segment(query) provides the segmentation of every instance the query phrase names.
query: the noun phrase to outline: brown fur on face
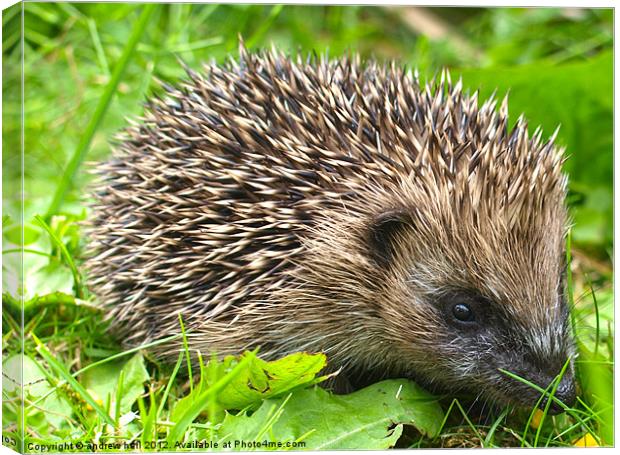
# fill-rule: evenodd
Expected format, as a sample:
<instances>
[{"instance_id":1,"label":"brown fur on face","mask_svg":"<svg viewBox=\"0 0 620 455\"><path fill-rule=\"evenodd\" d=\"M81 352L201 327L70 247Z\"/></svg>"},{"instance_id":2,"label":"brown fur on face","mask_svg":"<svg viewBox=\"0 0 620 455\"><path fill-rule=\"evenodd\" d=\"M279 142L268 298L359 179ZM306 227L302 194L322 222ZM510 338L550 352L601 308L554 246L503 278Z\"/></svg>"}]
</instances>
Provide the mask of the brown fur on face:
<instances>
[{"instance_id":1,"label":"brown fur on face","mask_svg":"<svg viewBox=\"0 0 620 455\"><path fill-rule=\"evenodd\" d=\"M449 390L468 390L501 400L531 403L537 395L508 379L499 369L517 369L519 374L545 387L572 353L562 286L566 178L561 171L562 152L550 141L542 143L539 129L531 138L522 118L509 130L506 99L497 113L492 99L478 107L477 95L467 95L444 74L441 82L424 86L397 66L362 65L356 59L294 61L276 52L248 55L242 47L240 60L223 67L208 65L202 75L188 69L189 80L177 88L167 87L167 99L152 99L142 120L125 131L111 160L99 166L90 232L92 254L88 262L92 287L130 346L178 333L178 313L189 327L192 348L221 354L236 353L260 345L264 356L276 357L300 350L327 352L331 367L356 374L375 370L386 376L410 376ZM479 314L475 324L453 321L452 310L460 301ZM165 355L174 354L177 345L157 348Z\"/></svg>"}]
</instances>

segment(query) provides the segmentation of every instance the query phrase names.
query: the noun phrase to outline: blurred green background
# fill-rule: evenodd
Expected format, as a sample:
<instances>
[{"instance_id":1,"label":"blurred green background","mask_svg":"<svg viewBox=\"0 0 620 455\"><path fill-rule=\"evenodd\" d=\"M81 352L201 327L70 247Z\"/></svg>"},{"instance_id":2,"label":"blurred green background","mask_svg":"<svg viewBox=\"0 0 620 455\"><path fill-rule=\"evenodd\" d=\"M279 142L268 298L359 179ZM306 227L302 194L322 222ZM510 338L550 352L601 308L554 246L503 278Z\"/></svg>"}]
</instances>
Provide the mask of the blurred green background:
<instances>
[{"instance_id":1,"label":"blurred green background","mask_svg":"<svg viewBox=\"0 0 620 455\"><path fill-rule=\"evenodd\" d=\"M559 143L567 148L566 170L570 173L570 202L574 219L573 242L597 260L609 260L612 243L612 120L613 116L612 81L613 12L609 9L414 8L410 7L239 5L205 5L177 4L158 6L127 67L111 105L95 135L87 159L98 160L109 154L109 141L125 123L125 117L140 115L145 96L158 90L156 80L176 81L184 76L176 57L193 66L211 59L221 61L236 55L239 34L251 49L273 45L290 52L327 52L335 56L351 50L381 60L395 59L429 77L445 66L451 69L454 78L462 74L466 88L480 89L482 99L497 89L500 97L510 88L511 121L524 112L532 129L541 124L547 136L560 124ZM45 212L67 162L72 155L117 62L142 6L138 4L25 3L25 89L26 217ZM4 11L3 70L5 196L5 213L14 213L18 195L14 189L18 178L19 122L19 7ZM75 213L82 210L87 172L80 170L62 210Z\"/></svg>"}]
</instances>

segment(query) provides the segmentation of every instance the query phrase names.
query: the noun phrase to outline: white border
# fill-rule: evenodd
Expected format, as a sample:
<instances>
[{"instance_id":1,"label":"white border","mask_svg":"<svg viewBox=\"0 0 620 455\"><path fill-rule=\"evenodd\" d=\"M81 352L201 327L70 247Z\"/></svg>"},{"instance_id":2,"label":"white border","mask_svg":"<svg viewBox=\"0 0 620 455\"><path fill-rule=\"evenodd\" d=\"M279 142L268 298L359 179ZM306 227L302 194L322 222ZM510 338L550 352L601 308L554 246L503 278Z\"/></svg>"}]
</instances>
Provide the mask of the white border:
<instances>
[{"instance_id":1,"label":"white border","mask_svg":"<svg viewBox=\"0 0 620 455\"><path fill-rule=\"evenodd\" d=\"M456 7L565 7L588 8L615 8L616 2L610 0L604 1L549 0L541 1L480 0L476 1L453 0L448 2L435 0L415 1L406 1L392 0L385 2L357 0L342 0L335 2L320 0L309 1L289 0L285 2L269 0L247 0L242 2L226 0L217 2L190 2L181 0L155 1L151 3L220 3L277 4L282 3L294 5L312 4L321 5L333 4L338 5L396 5L405 6L414 5ZM615 107L619 105L620 97L616 89L617 61L614 54L614 210L614 265L618 264L618 251L615 242L620 231L619 222L620 218L616 196L616 192L620 167L620 163L617 158L618 144L616 140L619 136L620 129L616 113ZM619 419L618 398L616 392L614 402L615 417L614 428L617 431ZM0 0L0 9L4 9L18 2L11 0ZM334 452L326 451L322 453L342 455L349 454L355 455L360 451L342 451ZM615 285L616 270L614 266L614 306L616 309L619 299ZM615 17L614 10L614 40L618 35L620 27ZM618 392L618 377L617 370L614 366L614 391ZM0 449L0 455L17 453L12 450L3 446ZM588 451L595 450L599 453L608 452L614 450L613 448L597 449L582 449ZM559 453L574 449L555 448L554 452ZM614 330L617 335L617 318L614 314ZM618 350L616 345L615 354L615 365L617 365ZM494 452L510 449L485 449ZM114 1L114 3L140 3L138 2L128 2ZM418 449L428 451L435 451L441 449ZM0 91L0 110L2 105L2 96ZM618 437L618 432L614 431L615 441ZM533 451L546 450L544 449L527 449ZM389 454L394 451L382 451ZM0 185L0 199L2 194ZM0 30L0 43L2 36ZM2 169L0 161L0 173ZM0 78L2 72L0 67Z\"/></svg>"}]
</instances>

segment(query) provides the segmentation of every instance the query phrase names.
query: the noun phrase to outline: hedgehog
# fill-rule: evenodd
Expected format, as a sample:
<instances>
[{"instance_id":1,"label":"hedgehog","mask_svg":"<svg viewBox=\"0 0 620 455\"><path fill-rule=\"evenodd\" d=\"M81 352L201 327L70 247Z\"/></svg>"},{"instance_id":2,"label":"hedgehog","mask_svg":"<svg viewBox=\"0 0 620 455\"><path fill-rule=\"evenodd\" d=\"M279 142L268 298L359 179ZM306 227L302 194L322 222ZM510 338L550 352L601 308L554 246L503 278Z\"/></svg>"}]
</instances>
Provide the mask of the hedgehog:
<instances>
[{"instance_id":1,"label":"hedgehog","mask_svg":"<svg viewBox=\"0 0 620 455\"><path fill-rule=\"evenodd\" d=\"M491 402L527 407L546 402L540 391L513 376L518 376L544 389L555 384L555 397L568 406L575 402L574 354L565 285L565 245L568 217L565 201L567 178L562 169L564 149L554 144L557 133L543 141L540 127L530 136L523 114L509 126L507 98L478 102L478 93L464 90L461 78L454 84L446 70L424 84L417 73L392 62L363 61L353 52L336 60L314 54L292 56L275 49L249 52L241 45L239 55L223 64L209 63L200 72L186 67L186 79L173 86L162 82L163 91L146 102L143 115L117 136L112 157L96 167L90 225L89 284L126 346L136 346L180 333L180 315L191 351L225 356L256 348L264 359L276 359L295 352L324 352L343 389L354 389L373 379L406 377L441 393L473 395ZM178 337L154 347L154 354L168 360L177 357L182 345ZM554 399L549 410L560 413L563 407Z\"/></svg>"}]
</instances>

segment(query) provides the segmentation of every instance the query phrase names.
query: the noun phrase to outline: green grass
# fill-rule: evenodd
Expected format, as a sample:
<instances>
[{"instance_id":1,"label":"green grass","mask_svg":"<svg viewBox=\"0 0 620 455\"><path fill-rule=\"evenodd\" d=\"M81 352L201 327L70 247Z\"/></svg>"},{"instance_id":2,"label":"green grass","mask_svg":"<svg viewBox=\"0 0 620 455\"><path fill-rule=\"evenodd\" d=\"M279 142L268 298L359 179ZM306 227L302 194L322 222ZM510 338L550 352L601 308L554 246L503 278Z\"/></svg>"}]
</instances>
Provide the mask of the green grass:
<instances>
[{"instance_id":1,"label":"green grass","mask_svg":"<svg viewBox=\"0 0 620 455\"><path fill-rule=\"evenodd\" d=\"M611 11L600 10L428 9L449 31L442 39L432 40L404 21L401 12L373 6L331 7L224 5L53 4L25 3L24 69L26 73L24 138L26 155L23 240L19 228L20 126L19 69L19 5L3 13L3 211L3 277L15 281L3 283L3 358L6 368L16 368L23 335L26 441L35 445L69 441L74 444L123 443L157 451L181 441L203 440L212 447L235 439L281 441L315 447L319 441L338 441L341 434L357 433L356 420L363 414L374 432L368 440L346 440L361 447L433 447L570 446L587 434L602 446L613 444L613 293L611 284L612 216L612 146ZM566 169L570 176L569 205L575 222L568 250L568 284L574 329L580 353L576 363L580 386L579 403L558 417L509 408L492 411L447 397L437 406L426 403L427 395L408 384L402 392L407 399L426 402L394 414L394 422L411 422L415 425L386 427L373 406L378 388L350 397L344 409L317 388L313 360L305 358L309 369L275 394L255 394L241 403L229 384L248 383L246 375L253 371L252 381L268 381L255 370L258 360L251 355L225 362L202 359L196 369L187 366L187 349L174 365L161 364L144 350L122 351L119 342L106 332L102 314L84 282L81 267L85 241L79 224L87 217L87 162L106 158L112 136L125 125L125 117L139 115L144 97L160 90L155 79L174 81L184 76L178 57L192 67L211 59L221 62L236 52L239 33L250 48L274 45L293 52L326 51L335 56L351 50L383 60L395 58L430 77L445 65L464 78L465 86L480 87L482 97L511 88L511 111L515 119L522 110L534 128L541 123L548 135L561 123L558 141L568 149ZM5 386L3 398L3 436L19 442L21 408L16 389ZM328 427L312 423L313 411L328 409L335 422ZM24 249L25 289L16 289L22 245ZM307 427L295 418L297 408L304 412ZM21 292L25 301L23 322L18 297ZM459 52L463 39L470 54ZM377 386L390 391L391 383Z\"/></svg>"}]
</instances>

